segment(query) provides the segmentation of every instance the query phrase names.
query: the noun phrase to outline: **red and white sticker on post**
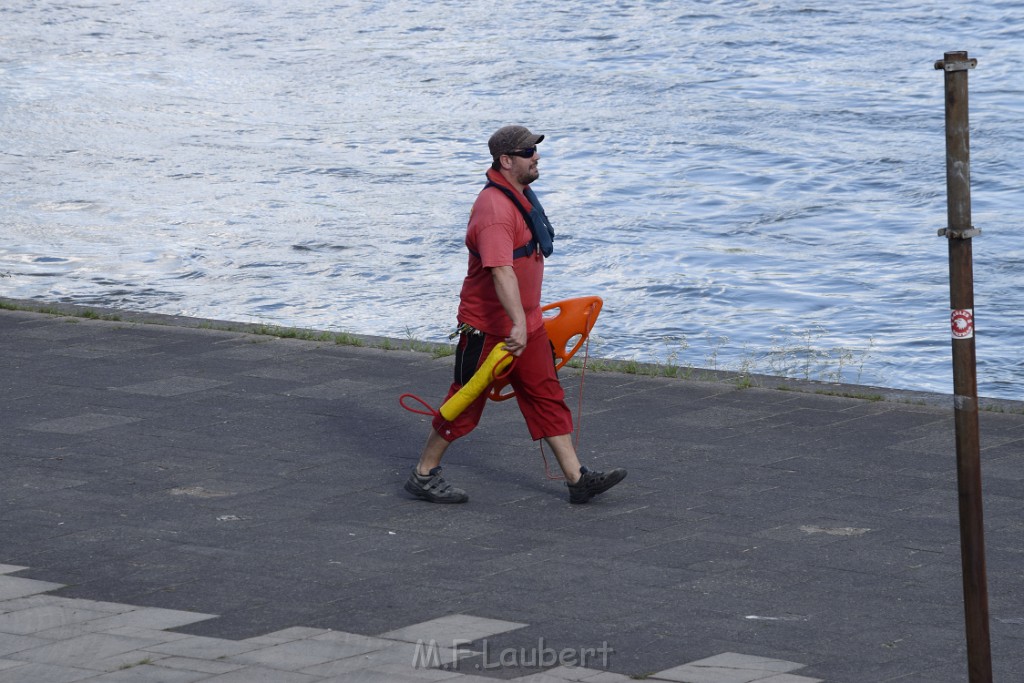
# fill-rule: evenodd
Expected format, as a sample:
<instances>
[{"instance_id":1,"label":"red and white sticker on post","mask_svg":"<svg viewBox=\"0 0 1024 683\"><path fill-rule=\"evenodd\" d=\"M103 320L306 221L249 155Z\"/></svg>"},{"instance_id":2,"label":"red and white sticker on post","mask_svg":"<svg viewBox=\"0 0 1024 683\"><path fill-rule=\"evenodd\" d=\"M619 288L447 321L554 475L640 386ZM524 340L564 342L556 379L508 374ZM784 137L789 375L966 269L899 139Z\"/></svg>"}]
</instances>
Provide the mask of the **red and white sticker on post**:
<instances>
[{"instance_id":1,"label":"red and white sticker on post","mask_svg":"<svg viewBox=\"0 0 1024 683\"><path fill-rule=\"evenodd\" d=\"M951 312L951 330L953 339L969 339L974 337L974 322L973 309L953 309Z\"/></svg>"}]
</instances>

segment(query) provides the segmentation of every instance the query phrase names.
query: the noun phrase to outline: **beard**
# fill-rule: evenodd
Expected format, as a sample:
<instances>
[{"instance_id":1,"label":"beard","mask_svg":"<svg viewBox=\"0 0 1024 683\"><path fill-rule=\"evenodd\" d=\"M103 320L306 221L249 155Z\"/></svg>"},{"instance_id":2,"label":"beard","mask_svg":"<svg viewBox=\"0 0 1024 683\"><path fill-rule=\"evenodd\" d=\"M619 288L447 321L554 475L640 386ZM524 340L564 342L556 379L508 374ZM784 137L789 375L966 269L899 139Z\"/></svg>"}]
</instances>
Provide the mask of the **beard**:
<instances>
[{"instance_id":1,"label":"beard","mask_svg":"<svg viewBox=\"0 0 1024 683\"><path fill-rule=\"evenodd\" d=\"M519 174L516 179L521 185L528 185L530 184L539 178L539 168L535 165L531 165Z\"/></svg>"}]
</instances>

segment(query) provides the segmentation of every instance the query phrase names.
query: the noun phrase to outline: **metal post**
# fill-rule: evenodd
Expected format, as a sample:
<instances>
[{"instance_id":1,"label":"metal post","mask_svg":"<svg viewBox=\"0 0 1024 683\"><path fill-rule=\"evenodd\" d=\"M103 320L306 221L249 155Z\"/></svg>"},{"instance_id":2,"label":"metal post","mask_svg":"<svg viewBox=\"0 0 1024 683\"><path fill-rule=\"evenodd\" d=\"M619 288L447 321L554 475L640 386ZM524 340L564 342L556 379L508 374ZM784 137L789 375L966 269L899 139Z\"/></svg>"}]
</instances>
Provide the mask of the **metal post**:
<instances>
[{"instance_id":1,"label":"metal post","mask_svg":"<svg viewBox=\"0 0 1024 683\"><path fill-rule=\"evenodd\" d=\"M953 373L961 551L969 679L970 683L992 683L987 581L985 560L974 324L974 295L972 249L972 238L980 233L971 223L968 105L968 71L976 66L977 59L968 59L967 52L948 52L934 66L945 71L945 107L948 227L939 233L948 238L949 254Z\"/></svg>"}]
</instances>

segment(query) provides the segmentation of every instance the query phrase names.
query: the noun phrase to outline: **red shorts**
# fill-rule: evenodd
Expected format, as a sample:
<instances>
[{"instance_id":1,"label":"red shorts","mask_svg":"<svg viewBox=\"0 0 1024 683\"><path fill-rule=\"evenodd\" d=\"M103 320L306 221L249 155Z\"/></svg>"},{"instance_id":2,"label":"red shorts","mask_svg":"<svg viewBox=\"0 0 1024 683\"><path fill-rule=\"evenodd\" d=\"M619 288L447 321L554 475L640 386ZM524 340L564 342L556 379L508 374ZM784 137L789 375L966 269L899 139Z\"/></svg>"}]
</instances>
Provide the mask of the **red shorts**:
<instances>
[{"instance_id":1,"label":"red shorts","mask_svg":"<svg viewBox=\"0 0 1024 683\"><path fill-rule=\"evenodd\" d=\"M564 392L556 374L551 346L545 328L541 326L529 335L525 349L515 362L509 376L510 383L515 392L517 402L533 439L571 434L573 430L572 415L564 400ZM471 376L490 352L503 338L491 335L471 335L463 334L460 338L456 354L455 377L445 400L454 395ZM433 419L433 429L447 441L451 442L471 432L478 424L488 400L486 391L451 422L439 416Z\"/></svg>"}]
</instances>

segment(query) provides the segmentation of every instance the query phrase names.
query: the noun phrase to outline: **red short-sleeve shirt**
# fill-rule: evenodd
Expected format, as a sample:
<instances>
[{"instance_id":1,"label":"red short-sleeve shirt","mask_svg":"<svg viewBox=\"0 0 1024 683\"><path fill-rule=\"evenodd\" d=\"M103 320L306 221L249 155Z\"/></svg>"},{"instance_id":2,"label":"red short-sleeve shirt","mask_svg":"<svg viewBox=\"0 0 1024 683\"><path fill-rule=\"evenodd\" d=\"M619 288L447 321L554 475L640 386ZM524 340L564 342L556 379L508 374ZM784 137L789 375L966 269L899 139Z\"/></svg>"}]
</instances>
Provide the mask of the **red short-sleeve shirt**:
<instances>
[{"instance_id":1,"label":"red short-sleeve shirt","mask_svg":"<svg viewBox=\"0 0 1024 683\"><path fill-rule=\"evenodd\" d=\"M530 256L513 259L513 251L531 241L532 235L520 211L506 195L497 188L489 187L481 191L472 208L467 229L466 246L480 257L470 253L468 261L468 271L463 283L458 317L460 322L466 323L489 334L505 337L511 332L511 320L497 297L490 268L512 265L518 281L519 291L526 318L528 333L544 325L540 304L544 265L544 258L538 249ZM511 185L498 172L491 170L488 174L489 179L511 189ZM517 192L519 200L528 211L531 207L529 201Z\"/></svg>"}]
</instances>

